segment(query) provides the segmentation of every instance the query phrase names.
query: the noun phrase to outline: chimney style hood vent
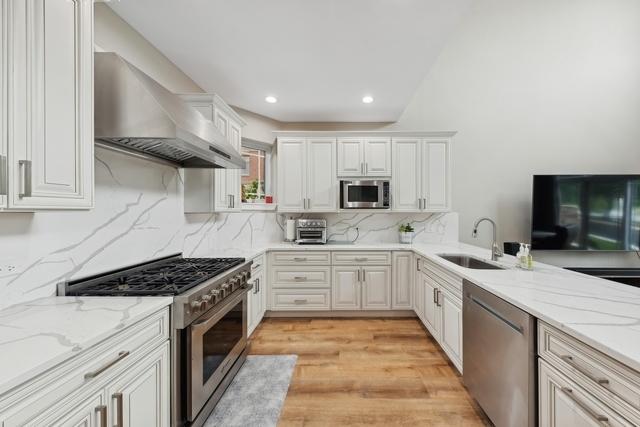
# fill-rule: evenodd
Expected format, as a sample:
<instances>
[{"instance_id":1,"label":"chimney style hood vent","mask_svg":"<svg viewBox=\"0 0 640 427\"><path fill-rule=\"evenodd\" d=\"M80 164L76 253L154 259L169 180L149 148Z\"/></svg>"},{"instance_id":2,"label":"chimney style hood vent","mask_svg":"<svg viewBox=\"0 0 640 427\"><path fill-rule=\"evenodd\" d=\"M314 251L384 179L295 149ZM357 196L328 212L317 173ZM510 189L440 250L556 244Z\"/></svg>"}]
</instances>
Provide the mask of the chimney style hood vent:
<instances>
[{"instance_id":1,"label":"chimney style hood vent","mask_svg":"<svg viewBox=\"0 0 640 427\"><path fill-rule=\"evenodd\" d=\"M198 112L146 74L115 53L96 52L94 59L95 106L94 111L95 138L97 142L129 152L160 159L177 167L188 168L216 168L245 169L246 162L219 131L211 121L207 120Z\"/></svg>"}]
</instances>

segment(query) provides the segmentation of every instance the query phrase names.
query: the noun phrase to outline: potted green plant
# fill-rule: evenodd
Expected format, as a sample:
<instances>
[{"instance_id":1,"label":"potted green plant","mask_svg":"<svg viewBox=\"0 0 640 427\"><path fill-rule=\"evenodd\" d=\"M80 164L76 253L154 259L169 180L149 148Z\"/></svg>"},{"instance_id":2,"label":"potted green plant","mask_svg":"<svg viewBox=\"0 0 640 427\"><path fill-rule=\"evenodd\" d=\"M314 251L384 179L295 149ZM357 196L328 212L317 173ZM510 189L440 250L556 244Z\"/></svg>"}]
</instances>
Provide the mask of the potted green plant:
<instances>
[{"instance_id":1,"label":"potted green plant","mask_svg":"<svg viewBox=\"0 0 640 427\"><path fill-rule=\"evenodd\" d=\"M409 223L401 225L400 224L399 231L400 239L400 243L404 243L411 244L413 239L414 233L414 229Z\"/></svg>"}]
</instances>

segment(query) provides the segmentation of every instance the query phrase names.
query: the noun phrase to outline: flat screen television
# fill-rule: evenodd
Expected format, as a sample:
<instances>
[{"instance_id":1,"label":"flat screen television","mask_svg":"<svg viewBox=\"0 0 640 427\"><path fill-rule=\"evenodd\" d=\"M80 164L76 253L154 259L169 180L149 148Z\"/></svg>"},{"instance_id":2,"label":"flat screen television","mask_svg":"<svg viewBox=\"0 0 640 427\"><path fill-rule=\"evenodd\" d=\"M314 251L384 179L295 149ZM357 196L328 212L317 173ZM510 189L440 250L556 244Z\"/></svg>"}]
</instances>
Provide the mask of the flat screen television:
<instances>
[{"instance_id":1,"label":"flat screen television","mask_svg":"<svg viewBox=\"0 0 640 427\"><path fill-rule=\"evenodd\" d=\"M640 251L640 175L534 175L533 180L532 213L532 228L531 235L532 249L541 250L600 251Z\"/></svg>"}]
</instances>

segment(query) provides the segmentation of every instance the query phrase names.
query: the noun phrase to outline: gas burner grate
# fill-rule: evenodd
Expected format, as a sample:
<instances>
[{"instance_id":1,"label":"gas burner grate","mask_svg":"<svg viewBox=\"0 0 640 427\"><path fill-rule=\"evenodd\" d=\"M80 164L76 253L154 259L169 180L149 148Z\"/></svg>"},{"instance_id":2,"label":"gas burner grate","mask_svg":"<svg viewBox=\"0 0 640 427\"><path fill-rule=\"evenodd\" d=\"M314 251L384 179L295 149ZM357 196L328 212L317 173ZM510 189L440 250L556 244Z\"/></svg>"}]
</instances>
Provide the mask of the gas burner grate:
<instances>
[{"instance_id":1,"label":"gas burner grate","mask_svg":"<svg viewBox=\"0 0 640 427\"><path fill-rule=\"evenodd\" d=\"M244 262L245 258L174 258L154 263L148 267L135 267L89 280L76 282L67 290L66 295L81 296L170 296L182 293Z\"/></svg>"}]
</instances>

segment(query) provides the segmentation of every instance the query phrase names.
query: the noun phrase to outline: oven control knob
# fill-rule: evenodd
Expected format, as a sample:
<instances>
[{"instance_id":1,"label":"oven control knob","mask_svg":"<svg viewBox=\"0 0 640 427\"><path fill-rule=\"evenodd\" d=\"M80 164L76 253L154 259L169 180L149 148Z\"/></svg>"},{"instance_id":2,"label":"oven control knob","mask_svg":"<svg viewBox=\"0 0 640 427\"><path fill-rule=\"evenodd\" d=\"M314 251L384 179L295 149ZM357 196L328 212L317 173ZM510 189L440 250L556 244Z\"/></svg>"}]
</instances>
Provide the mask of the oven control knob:
<instances>
[{"instance_id":1,"label":"oven control knob","mask_svg":"<svg viewBox=\"0 0 640 427\"><path fill-rule=\"evenodd\" d=\"M192 301L189 306L190 306L191 312L196 313L200 311L201 309L201 305L199 301L195 300L196 301Z\"/></svg>"},{"instance_id":2,"label":"oven control knob","mask_svg":"<svg viewBox=\"0 0 640 427\"><path fill-rule=\"evenodd\" d=\"M221 285L221 287L223 297L225 297L230 293L229 288L230 290L231 284L228 282L227 282Z\"/></svg>"},{"instance_id":3,"label":"oven control knob","mask_svg":"<svg viewBox=\"0 0 640 427\"><path fill-rule=\"evenodd\" d=\"M213 300L213 304L214 304L221 298L220 295L220 290L214 289L215 290L211 290L209 294Z\"/></svg>"},{"instance_id":4,"label":"oven control knob","mask_svg":"<svg viewBox=\"0 0 640 427\"><path fill-rule=\"evenodd\" d=\"M201 298L202 302L204 302L206 304L210 303L210 302L212 299L213 298L209 295L203 295Z\"/></svg>"}]
</instances>

